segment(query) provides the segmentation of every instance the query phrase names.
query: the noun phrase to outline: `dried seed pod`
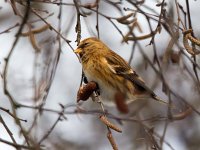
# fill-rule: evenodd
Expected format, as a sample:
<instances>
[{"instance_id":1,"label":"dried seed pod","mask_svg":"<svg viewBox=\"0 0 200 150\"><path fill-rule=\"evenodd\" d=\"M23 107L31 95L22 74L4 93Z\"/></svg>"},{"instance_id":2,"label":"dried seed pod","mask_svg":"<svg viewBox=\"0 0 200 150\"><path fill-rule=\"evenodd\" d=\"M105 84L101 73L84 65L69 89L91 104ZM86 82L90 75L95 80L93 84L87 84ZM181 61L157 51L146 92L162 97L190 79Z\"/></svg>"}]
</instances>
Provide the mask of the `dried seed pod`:
<instances>
[{"instance_id":1,"label":"dried seed pod","mask_svg":"<svg viewBox=\"0 0 200 150\"><path fill-rule=\"evenodd\" d=\"M187 29L189 30L183 30L183 34L186 35L193 32L193 30L191 29Z\"/></svg>"},{"instance_id":2,"label":"dried seed pod","mask_svg":"<svg viewBox=\"0 0 200 150\"><path fill-rule=\"evenodd\" d=\"M91 9L97 7L98 3L99 2L94 2L96 3L90 3L83 5L84 8Z\"/></svg>"},{"instance_id":3,"label":"dried seed pod","mask_svg":"<svg viewBox=\"0 0 200 150\"><path fill-rule=\"evenodd\" d=\"M171 54L171 58L170 56L172 63L179 63L180 59L180 53L172 51Z\"/></svg>"},{"instance_id":4,"label":"dried seed pod","mask_svg":"<svg viewBox=\"0 0 200 150\"><path fill-rule=\"evenodd\" d=\"M133 22L134 20L134 19L131 21L126 20L131 17L132 15L133 17L133 13L131 13L125 16L120 17L116 19L119 23L125 24L129 24Z\"/></svg>"},{"instance_id":5,"label":"dried seed pod","mask_svg":"<svg viewBox=\"0 0 200 150\"><path fill-rule=\"evenodd\" d=\"M199 40L195 38L189 34L188 37L189 40L193 43L198 46L200 46L200 40Z\"/></svg>"},{"instance_id":6,"label":"dried seed pod","mask_svg":"<svg viewBox=\"0 0 200 150\"><path fill-rule=\"evenodd\" d=\"M46 25L45 25L39 28L32 30L31 29L27 32L21 33L21 36L27 37L28 36L32 45L36 52L36 53L41 51L41 48L39 47L35 38L35 34L38 34L43 32L48 29L50 29L50 25L48 24Z\"/></svg>"},{"instance_id":7,"label":"dried seed pod","mask_svg":"<svg viewBox=\"0 0 200 150\"><path fill-rule=\"evenodd\" d=\"M193 111L191 107L188 108L184 111L180 113L173 115L171 119L174 120L182 120L186 118L187 117L192 114Z\"/></svg>"},{"instance_id":8,"label":"dried seed pod","mask_svg":"<svg viewBox=\"0 0 200 150\"><path fill-rule=\"evenodd\" d=\"M41 49L38 45L35 38L34 34L31 32L30 31L29 38L32 45L35 50L36 54L37 53L41 51Z\"/></svg>"},{"instance_id":9,"label":"dried seed pod","mask_svg":"<svg viewBox=\"0 0 200 150\"><path fill-rule=\"evenodd\" d=\"M108 132L107 137L113 149L114 150L118 150L118 148L114 139L111 132Z\"/></svg>"},{"instance_id":10,"label":"dried seed pod","mask_svg":"<svg viewBox=\"0 0 200 150\"><path fill-rule=\"evenodd\" d=\"M158 27L156 30L151 32L151 33L141 36L136 37L130 36L132 37L125 37L127 38L123 41L131 41L144 40L148 38L150 38L156 34L157 34L157 33L159 29Z\"/></svg>"},{"instance_id":11,"label":"dried seed pod","mask_svg":"<svg viewBox=\"0 0 200 150\"><path fill-rule=\"evenodd\" d=\"M118 110L122 113L128 113L129 111L128 106L125 100L125 97L122 93L118 92L115 94L115 102Z\"/></svg>"},{"instance_id":12,"label":"dried seed pod","mask_svg":"<svg viewBox=\"0 0 200 150\"><path fill-rule=\"evenodd\" d=\"M190 36L191 39L191 35L192 29L188 29L190 30L184 30L183 33L183 43L185 48L188 53L194 56L195 55L196 55L200 54L200 51L194 48L193 48L190 46L188 40ZM192 40L191 42L193 42ZM195 45L195 42L194 43Z\"/></svg>"},{"instance_id":13,"label":"dried seed pod","mask_svg":"<svg viewBox=\"0 0 200 150\"><path fill-rule=\"evenodd\" d=\"M171 38L168 44L162 59L164 63L167 63L170 58L171 57L173 57L171 55L173 51L172 49L174 45L177 41L179 37L179 33L177 32L175 32L173 36Z\"/></svg>"},{"instance_id":14,"label":"dried seed pod","mask_svg":"<svg viewBox=\"0 0 200 150\"><path fill-rule=\"evenodd\" d=\"M123 131L121 129L109 121L108 120L106 117L107 116L102 115L99 117L102 122L108 127L109 127L109 128L121 133Z\"/></svg>"},{"instance_id":15,"label":"dried seed pod","mask_svg":"<svg viewBox=\"0 0 200 150\"><path fill-rule=\"evenodd\" d=\"M45 25L39 28L31 30L32 31L21 33L21 36L27 37L25 36L30 36L30 32L32 32L34 34L38 34L43 32L47 30L48 29L50 29L50 25L49 24Z\"/></svg>"},{"instance_id":16,"label":"dried seed pod","mask_svg":"<svg viewBox=\"0 0 200 150\"><path fill-rule=\"evenodd\" d=\"M47 24L37 29L32 30L33 33L36 34L41 33L49 29L51 29L49 24Z\"/></svg>"},{"instance_id":17,"label":"dried seed pod","mask_svg":"<svg viewBox=\"0 0 200 150\"><path fill-rule=\"evenodd\" d=\"M131 19L133 20L126 20L119 22L122 24L123 24L127 25L135 22L135 19Z\"/></svg>"},{"instance_id":18,"label":"dried seed pod","mask_svg":"<svg viewBox=\"0 0 200 150\"><path fill-rule=\"evenodd\" d=\"M79 102L81 100L86 101L91 95L94 91L98 89L98 87L96 83L94 82L87 82L89 83L84 86L80 87L80 88L77 94L77 102Z\"/></svg>"}]
</instances>

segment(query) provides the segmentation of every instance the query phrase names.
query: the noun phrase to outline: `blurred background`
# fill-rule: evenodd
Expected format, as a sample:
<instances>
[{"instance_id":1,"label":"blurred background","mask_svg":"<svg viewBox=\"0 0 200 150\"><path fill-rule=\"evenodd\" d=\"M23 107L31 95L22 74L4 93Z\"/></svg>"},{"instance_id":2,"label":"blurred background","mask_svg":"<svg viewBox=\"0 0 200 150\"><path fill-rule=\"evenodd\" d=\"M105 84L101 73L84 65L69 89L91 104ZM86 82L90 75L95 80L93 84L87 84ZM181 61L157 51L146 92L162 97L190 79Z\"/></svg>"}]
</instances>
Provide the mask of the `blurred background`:
<instances>
[{"instance_id":1,"label":"blurred background","mask_svg":"<svg viewBox=\"0 0 200 150\"><path fill-rule=\"evenodd\" d=\"M78 150L107 150L114 149L107 138L108 129L99 118L103 111L99 105L91 100L77 103L77 93L80 87L82 75L82 69L78 58L73 52L80 40L90 37L98 37L114 51L124 58L136 71L156 94L167 102L171 103L172 107L150 100L143 102L135 102L129 106L129 114L121 114L116 107L104 107L109 113L108 120L122 129L122 134L112 131L112 135L119 150L148 150L152 149L161 150L198 150L200 146L200 118L200 83L199 79L200 61L198 53L200 40L199 12L200 1L191 0L108 0L33 0L29 3L24 0L1 0L0 5L0 121L0 149L4 150L25 149Z\"/></svg>"}]
</instances>

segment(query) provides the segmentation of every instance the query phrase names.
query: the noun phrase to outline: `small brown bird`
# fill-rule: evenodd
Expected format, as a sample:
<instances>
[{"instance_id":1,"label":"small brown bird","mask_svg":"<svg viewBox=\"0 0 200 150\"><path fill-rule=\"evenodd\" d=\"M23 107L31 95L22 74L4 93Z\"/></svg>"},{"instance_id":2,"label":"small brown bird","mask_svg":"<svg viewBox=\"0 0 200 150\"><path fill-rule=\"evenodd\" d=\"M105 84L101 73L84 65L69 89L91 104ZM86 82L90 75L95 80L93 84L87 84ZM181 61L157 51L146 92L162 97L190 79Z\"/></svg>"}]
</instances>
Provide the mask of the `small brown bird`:
<instances>
[{"instance_id":1,"label":"small brown bird","mask_svg":"<svg viewBox=\"0 0 200 150\"><path fill-rule=\"evenodd\" d=\"M115 103L116 94L123 94L124 100L128 103L132 102L139 99L147 99L152 98L158 101L163 102L153 91L146 86L144 81L129 65L124 59L114 52L107 47L103 42L96 38L92 37L93 38L88 38L80 42L77 49L74 52L80 56L81 61L85 75L89 81L93 81L97 83L99 88L101 97L103 102L107 104L110 102Z\"/></svg>"}]
</instances>

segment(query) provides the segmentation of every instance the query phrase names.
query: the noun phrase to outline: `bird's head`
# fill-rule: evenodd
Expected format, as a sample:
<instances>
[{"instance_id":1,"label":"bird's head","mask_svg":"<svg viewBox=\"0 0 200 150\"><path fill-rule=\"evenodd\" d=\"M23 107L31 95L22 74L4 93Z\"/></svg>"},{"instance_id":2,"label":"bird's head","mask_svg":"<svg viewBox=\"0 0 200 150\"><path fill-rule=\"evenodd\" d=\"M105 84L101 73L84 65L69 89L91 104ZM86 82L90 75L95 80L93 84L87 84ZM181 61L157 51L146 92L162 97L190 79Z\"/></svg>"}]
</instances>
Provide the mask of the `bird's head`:
<instances>
[{"instance_id":1,"label":"bird's head","mask_svg":"<svg viewBox=\"0 0 200 150\"><path fill-rule=\"evenodd\" d=\"M74 52L79 55L82 60L85 59L83 58L89 56L90 58L90 55L94 55L100 53L102 53L102 50L104 50L106 46L105 44L104 44L98 39L94 37L89 38L85 39L84 40L80 42L77 48Z\"/></svg>"}]
</instances>

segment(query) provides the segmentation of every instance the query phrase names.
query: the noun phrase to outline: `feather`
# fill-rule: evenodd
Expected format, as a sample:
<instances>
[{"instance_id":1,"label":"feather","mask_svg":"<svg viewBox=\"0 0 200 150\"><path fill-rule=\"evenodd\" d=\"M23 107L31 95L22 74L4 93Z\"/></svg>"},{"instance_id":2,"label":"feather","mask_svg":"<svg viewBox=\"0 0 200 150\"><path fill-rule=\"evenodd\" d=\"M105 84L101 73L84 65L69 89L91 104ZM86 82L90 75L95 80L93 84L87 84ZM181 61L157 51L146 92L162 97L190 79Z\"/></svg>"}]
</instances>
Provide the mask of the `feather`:
<instances>
[{"instance_id":1,"label":"feather","mask_svg":"<svg viewBox=\"0 0 200 150\"><path fill-rule=\"evenodd\" d=\"M160 98L148 87L146 85L142 78L138 76L136 72L133 70L131 68L126 61L123 60L120 56L115 54L116 55L109 55L105 56L105 58L109 66L109 67L113 73L122 77L125 79L126 79L133 83L135 88L143 94L145 93L150 95L151 97L157 101L162 102L160 103L168 104ZM113 53L112 51L109 52Z\"/></svg>"}]
</instances>

